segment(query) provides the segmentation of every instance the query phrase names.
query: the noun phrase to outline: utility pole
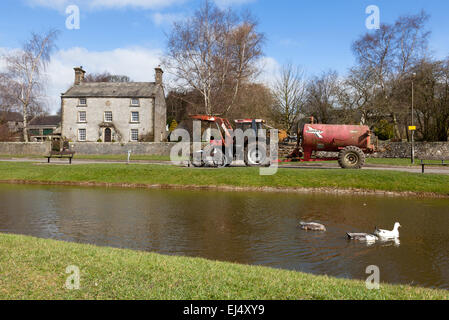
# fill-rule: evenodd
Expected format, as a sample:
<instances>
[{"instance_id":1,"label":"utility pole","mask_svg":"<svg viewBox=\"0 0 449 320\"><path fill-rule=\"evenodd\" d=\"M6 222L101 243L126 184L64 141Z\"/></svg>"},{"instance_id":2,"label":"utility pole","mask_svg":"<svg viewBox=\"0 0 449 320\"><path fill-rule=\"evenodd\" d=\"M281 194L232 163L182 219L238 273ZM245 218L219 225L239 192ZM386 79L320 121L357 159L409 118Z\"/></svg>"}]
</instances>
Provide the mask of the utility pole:
<instances>
[{"instance_id":1,"label":"utility pole","mask_svg":"<svg viewBox=\"0 0 449 320\"><path fill-rule=\"evenodd\" d=\"M412 76L412 99L411 104L412 102L411 115L411 124L412 128L411 133L411 163L414 164L415 162L415 152L414 135L415 131L414 124L414 82L416 75L416 73L413 73Z\"/></svg>"}]
</instances>

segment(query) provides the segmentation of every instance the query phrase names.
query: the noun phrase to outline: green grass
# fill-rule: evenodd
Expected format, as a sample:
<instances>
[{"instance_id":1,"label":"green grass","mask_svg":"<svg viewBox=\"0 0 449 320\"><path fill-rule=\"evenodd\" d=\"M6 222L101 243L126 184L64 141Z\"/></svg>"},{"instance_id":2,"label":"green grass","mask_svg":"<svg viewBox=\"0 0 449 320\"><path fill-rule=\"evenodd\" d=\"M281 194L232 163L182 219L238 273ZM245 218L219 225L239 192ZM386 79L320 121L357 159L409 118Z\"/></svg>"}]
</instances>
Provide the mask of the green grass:
<instances>
[{"instance_id":1,"label":"green grass","mask_svg":"<svg viewBox=\"0 0 449 320\"><path fill-rule=\"evenodd\" d=\"M260 176L258 168L237 167L220 169L206 169L186 168L167 165L135 164L99 164L65 165L24 162L0 162L0 180L23 180L53 182L99 182L123 184L149 184L215 186L257 187L294 188L321 188L326 187L344 189L356 189L404 192L430 192L449 196L449 175L425 174L394 171L363 170L323 169L294 169L280 168L276 174L271 176Z\"/></svg>"},{"instance_id":2,"label":"green grass","mask_svg":"<svg viewBox=\"0 0 449 320\"><path fill-rule=\"evenodd\" d=\"M188 300L195 299L248 299L252 300L267 299L427 299L449 299L449 291L428 289L406 286L381 284L380 290L367 290L363 281L339 279L296 272L256 266L250 266L219 262L196 258L169 256L136 251L110 248L48 240L16 235L0 234L0 299L184 299ZM80 290L69 290L64 287L68 276L65 272L68 265L76 265L80 270Z\"/></svg>"},{"instance_id":3,"label":"green grass","mask_svg":"<svg viewBox=\"0 0 449 320\"><path fill-rule=\"evenodd\" d=\"M376 164L380 165L397 166L420 166L421 163L419 159L415 159L415 164L412 164L410 159L408 158L367 158L366 161L367 164ZM441 161L435 160L426 160L425 163L437 163L437 164L441 163Z\"/></svg>"}]
</instances>

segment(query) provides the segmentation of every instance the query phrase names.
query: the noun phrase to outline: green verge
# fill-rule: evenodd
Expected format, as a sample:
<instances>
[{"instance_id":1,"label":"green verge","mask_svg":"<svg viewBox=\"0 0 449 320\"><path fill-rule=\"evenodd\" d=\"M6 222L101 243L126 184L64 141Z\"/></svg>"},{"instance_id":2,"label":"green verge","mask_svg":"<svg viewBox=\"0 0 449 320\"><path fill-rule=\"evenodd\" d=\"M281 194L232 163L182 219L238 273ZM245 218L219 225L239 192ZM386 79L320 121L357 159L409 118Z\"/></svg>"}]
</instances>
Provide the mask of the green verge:
<instances>
[{"instance_id":1,"label":"green verge","mask_svg":"<svg viewBox=\"0 0 449 320\"><path fill-rule=\"evenodd\" d=\"M161 255L152 253L63 242L16 235L0 234L0 299L183 299L187 300L196 299L204 300L211 299L248 299L252 300L267 299L377 299L449 299L449 291L428 289L408 286L381 284L380 290L367 290L363 281L341 279L257 266L251 266L205 260L205 259ZM65 288L67 276L66 267L76 265L80 270L80 290L69 290Z\"/></svg>"},{"instance_id":2,"label":"green verge","mask_svg":"<svg viewBox=\"0 0 449 320\"><path fill-rule=\"evenodd\" d=\"M381 165L396 166L420 166L421 164L420 160L415 158L415 162L416 163L412 164L410 159L408 158L367 158L366 161L367 164ZM425 163L431 163L440 164L441 162L442 161L434 160L426 160Z\"/></svg>"},{"instance_id":3,"label":"green verge","mask_svg":"<svg viewBox=\"0 0 449 320\"><path fill-rule=\"evenodd\" d=\"M327 188L373 190L400 192L432 193L449 196L449 175L425 174L411 173L395 171L364 170L322 169L292 169L280 168L276 174L271 176L260 176L258 168L252 168L238 167L219 169L208 168L204 169L186 168L168 165L134 164L99 164L65 165L24 162L0 162L0 180L20 180L50 182L70 182L81 183L85 182L127 184L144 184L214 186L249 187L258 188L262 187L285 188Z\"/></svg>"}]
</instances>

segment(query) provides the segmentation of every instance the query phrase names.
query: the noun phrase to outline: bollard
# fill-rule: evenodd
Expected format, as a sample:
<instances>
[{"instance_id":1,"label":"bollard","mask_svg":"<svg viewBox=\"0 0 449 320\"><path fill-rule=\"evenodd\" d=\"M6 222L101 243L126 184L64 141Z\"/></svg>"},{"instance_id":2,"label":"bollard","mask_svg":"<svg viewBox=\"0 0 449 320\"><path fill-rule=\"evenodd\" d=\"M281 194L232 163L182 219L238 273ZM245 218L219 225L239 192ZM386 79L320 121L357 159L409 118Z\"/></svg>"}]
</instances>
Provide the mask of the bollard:
<instances>
[{"instance_id":1,"label":"bollard","mask_svg":"<svg viewBox=\"0 0 449 320\"><path fill-rule=\"evenodd\" d=\"M131 153L133 151L129 150L128 149L127 163L128 165L130 163L130 159Z\"/></svg>"}]
</instances>

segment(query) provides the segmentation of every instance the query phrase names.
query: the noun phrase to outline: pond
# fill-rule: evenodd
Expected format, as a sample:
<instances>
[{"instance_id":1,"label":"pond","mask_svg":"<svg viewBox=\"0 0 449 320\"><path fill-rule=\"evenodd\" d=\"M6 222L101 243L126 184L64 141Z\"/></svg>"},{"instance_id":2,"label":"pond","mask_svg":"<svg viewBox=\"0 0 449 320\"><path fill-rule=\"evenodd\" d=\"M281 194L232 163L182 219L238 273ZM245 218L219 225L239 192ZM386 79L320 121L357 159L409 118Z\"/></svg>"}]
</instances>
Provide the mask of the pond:
<instances>
[{"instance_id":1,"label":"pond","mask_svg":"<svg viewBox=\"0 0 449 320\"><path fill-rule=\"evenodd\" d=\"M449 199L392 198L379 196L275 193L225 192L70 187L18 185L0 185L0 232L14 233L75 242L151 251L164 254L200 257L217 260L287 269L346 278L367 279L366 266L377 265L380 269L381 282L398 283L449 289ZM402 224L400 243L390 242L371 245L348 241L345 237L346 232L372 232L375 226L391 229L397 220ZM321 222L327 226L328 231L324 233L304 232L297 227L300 220Z\"/></svg>"}]
</instances>

